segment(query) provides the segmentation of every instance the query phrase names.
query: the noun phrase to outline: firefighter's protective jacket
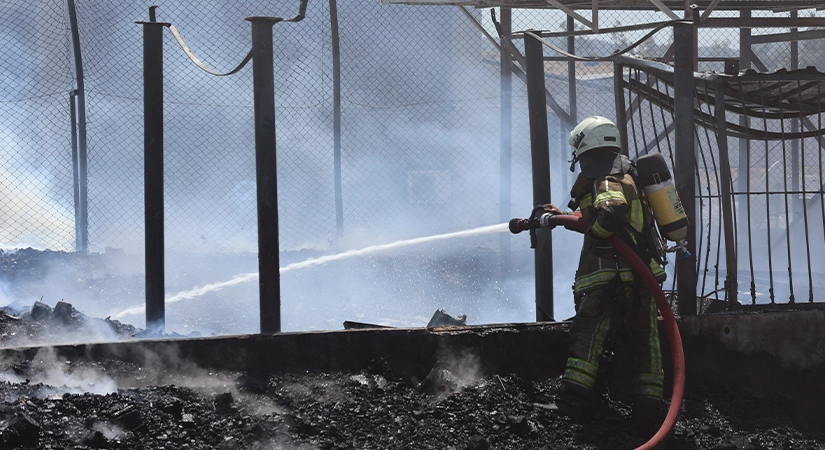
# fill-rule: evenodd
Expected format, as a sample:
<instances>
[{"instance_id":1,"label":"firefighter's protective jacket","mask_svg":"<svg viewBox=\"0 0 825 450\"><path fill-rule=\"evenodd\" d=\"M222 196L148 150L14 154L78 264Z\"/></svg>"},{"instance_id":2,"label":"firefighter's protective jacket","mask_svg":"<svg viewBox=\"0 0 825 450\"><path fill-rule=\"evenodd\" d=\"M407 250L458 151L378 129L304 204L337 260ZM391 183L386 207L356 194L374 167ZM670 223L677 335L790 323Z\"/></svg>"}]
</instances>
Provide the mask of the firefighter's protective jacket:
<instances>
[{"instance_id":1,"label":"firefighter's protective jacket","mask_svg":"<svg viewBox=\"0 0 825 450\"><path fill-rule=\"evenodd\" d=\"M632 267L626 259L617 255L613 247L604 240L616 232L640 246L646 246L647 242L638 242L641 236L648 234L653 222L653 218L631 174L621 171L630 169L630 165L618 164L614 167L621 172L592 178L583 172L579 175L571 190L571 196L575 199L580 199L579 208L584 218L594 222L589 231L585 234L574 286L574 294L582 294L606 285L619 271L622 281L631 282L634 277ZM652 272L660 283L666 279L664 268L653 259L645 258ZM626 223L638 233L624 229Z\"/></svg>"}]
</instances>

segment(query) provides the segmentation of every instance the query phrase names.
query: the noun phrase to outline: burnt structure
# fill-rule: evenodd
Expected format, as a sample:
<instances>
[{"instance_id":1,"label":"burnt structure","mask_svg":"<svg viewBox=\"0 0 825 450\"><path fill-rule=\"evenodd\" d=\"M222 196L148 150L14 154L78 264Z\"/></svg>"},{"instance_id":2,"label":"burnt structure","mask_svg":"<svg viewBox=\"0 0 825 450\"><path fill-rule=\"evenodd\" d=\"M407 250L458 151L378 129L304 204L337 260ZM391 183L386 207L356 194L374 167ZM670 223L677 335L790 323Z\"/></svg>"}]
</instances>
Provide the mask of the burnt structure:
<instances>
[{"instance_id":1,"label":"burnt structure","mask_svg":"<svg viewBox=\"0 0 825 450\"><path fill-rule=\"evenodd\" d=\"M816 170L823 156L821 91L822 75L816 68L798 69L798 41L821 39L825 34L825 20L817 17L799 17L798 11L818 7L814 1L716 1L691 3L660 1L612 1L581 3L561 0L531 1L485 1L445 2L434 0L414 4L452 4L461 8L501 7L501 22L498 26L503 80L514 74L526 80L530 97L532 152L547 153L546 119L537 112L552 111L569 130L576 122L576 62L613 61L617 121L625 130L624 142L632 157L658 150L669 154L685 209L691 222L688 238L689 259L675 261L673 295L680 315L702 314L713 300L720 300L733 310L748 302L750 308L797 308L800 286L806 287L804 307L818 308L817 299L825 289L819 282L822 261L810 248L821 248L825 216L822 212L825 184ZM603 57L577 57L573 37L632 31L652 30L642 41L665 28L673 28L673 42L661 57L650 61L631 57L632 51L641 41ZM715 60L698 56L697 48L698 29L740 28L739 58L715 58L725 64L725 74L698 73L699 63ZM500 30L512 30L511 8L558 9L568 14L567 32L524 31L505 34ZM530 70L537 62L568 61L569 109L561 108L549 90L529 86L547 83L547 74ZM599 27L599 10L658 10L671 20L632 26ZM752 50L754 43L790 42L790 68L771 72ZM534 154L533 162L534 204L542 204L549 196L548 163ZM545 311L553 311L553 283L536 277L537 320L549 320ZM536 255L536 274L552 272L552 240L547 234L538 240ZM508 122L502 121L502 168L507 171L510 152ZM752 28L790 28L790 32L751 35ZM502 117L509 115L512 97L502 90L501 99ZM790 12L788 16L752 16L752 11ZM739 302L739 285L749 285L749 301ZM564 50L547 41L551 38L569 38ZM524 40L524 55L514 46L503 42ZM738 11L739 18L725 13L714 17L714 11ZM552 50L551 55L530 41L539 41ZM506 189L502 189L501 204L509 203ZM575 22L587 27L576 31ZM409 3L391 0L386 3Z\"/></svg>"}]
</instances>

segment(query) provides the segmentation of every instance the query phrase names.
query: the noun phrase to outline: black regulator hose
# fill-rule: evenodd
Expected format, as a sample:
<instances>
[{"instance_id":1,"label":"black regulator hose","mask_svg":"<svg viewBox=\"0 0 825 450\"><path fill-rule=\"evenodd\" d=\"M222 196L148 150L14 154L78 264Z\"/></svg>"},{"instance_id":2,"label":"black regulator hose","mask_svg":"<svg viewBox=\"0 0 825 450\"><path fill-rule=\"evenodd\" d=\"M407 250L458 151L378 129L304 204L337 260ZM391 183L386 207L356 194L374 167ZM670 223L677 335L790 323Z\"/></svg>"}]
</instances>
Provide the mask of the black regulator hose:
<instances>
[{"instance_id":1,"label":"black regulator hose","mask_svg":"<svg viewBox=\"0 0 825 450\"><path fill-rule=\"evenodd\" d=\"M680 334L674 317L664 293L655 277L648 267L630 247L614 234L608 240L615 250L625 258L640 276L653 296L661 313L669 340L672 357L673 373L673 386L670 405L665 419L662 425L655 435L647 442L637 449L658 449L672 432L679 416L684 395L685 381L685 371L684 354ZM509 228L512 233L516 234L522 231L531 230L539 227L551 229L558 225L577 232L584 233L589 229L591 222L577 215L558 215L544 214L538 219L514 219L510 221Z\"/></svg>"}]
</instances>

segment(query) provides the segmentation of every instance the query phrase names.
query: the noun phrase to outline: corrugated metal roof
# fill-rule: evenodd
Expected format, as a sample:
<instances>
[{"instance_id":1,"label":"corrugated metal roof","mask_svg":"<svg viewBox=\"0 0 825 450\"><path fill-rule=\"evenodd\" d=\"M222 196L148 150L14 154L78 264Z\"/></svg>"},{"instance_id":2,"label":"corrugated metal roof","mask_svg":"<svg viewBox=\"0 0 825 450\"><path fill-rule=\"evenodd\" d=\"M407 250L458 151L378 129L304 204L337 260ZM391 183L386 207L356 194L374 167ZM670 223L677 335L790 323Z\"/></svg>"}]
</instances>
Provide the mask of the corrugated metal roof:
<instances>
[{"instance_id":1,"label":"corrugated metal roof","mask_svg":"<svg viewBox=\"0 0 825 450\"><path fill-rule=\"evenodd\" d=\"M809 67L804 69L790 70L783 69L769 73L760 73L750 69L735 75L720 75L725 84L726 102L728 109L754 117L774 119L797 117L821 113L825 107L825 74L814 67Z\"/></svg>"},{"instance_id":2,"label":"corrugated metal roof","mask_svg":"<svg viewBox=\"0 0 825 450\"><path fill-rule=\"evenodd\" d=\"M711 107L715 110L717 87L721 83L724 93L725 109L730 112L747 115L753 119L748 126L727 122L728 135L753 139L776 140L805 137L820 137L824 134L819 121L825 109L825 75L814 67L803 69L789 70L783 69L768 73L762 73L752 70L743 71L737 74L719 74L711 72L697 75L695 95L700 104L695 111L695 122L715 127L715 112L711 113ZM668 111L674 111L675 99L672 70L659 70L659 66L649 73L658 79L660 83L648 83L644 77L625 79L625 89ZM795 133L783 127L768 126L767 122L794 118L802 118L806 126ZM630 59L624 58L625 64Z\"/></svg>"}]
</instances>

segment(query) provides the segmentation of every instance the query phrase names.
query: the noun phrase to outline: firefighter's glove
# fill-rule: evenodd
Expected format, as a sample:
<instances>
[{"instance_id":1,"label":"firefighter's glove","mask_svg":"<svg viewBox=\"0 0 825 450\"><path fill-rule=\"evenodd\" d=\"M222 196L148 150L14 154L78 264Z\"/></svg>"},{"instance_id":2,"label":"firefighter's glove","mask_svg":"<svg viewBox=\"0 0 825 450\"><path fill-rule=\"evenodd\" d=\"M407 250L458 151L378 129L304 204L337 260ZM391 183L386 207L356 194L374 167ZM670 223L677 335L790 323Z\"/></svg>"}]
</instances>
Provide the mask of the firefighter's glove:
<instances>
[{"instance_id":1,"label":"firefighter's glove","mask_svg":"<svg viewBox=\"0 0 825 450\"><path fill-rule=\"evenodd\" d=\"M535 227L538 228L553 230L556 226L554 217L558 215L563 214L555 204L545 204L543 205L539 205L534 209L532 218L535 222Z\"/></svg>"},{"instance_id":2,"label":"firefighter's glove","mask_svg":"<svg viewBox=\"0 0 825 450\"><path fill-rule=\"evenodd\" d=\"M548 214L556 215L563 214L562 212L556 205L552 204L544 204L546 205L542 205L542 207L545 213L550 213Z\"/></svg>"}]
</instances>

